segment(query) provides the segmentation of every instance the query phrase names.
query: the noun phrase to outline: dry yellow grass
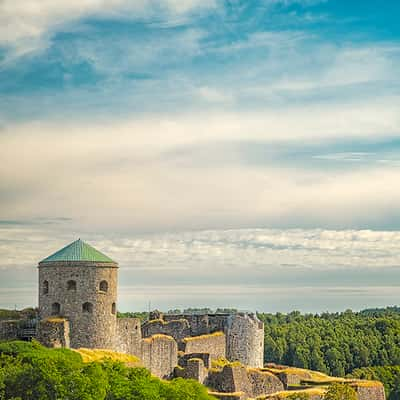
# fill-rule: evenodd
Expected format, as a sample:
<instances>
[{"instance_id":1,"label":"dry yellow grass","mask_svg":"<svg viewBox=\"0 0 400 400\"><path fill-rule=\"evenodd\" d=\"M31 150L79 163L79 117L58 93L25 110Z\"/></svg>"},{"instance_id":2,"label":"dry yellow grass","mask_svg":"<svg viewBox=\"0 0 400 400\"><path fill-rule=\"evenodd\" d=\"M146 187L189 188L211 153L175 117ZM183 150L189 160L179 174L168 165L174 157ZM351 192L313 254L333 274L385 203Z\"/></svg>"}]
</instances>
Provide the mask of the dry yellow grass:
<instances>
[{"instance_id":1,"label":"dry yellow grass","mask_svg":"<svg viewBox=\"0 0 400 400\"><path fill-rule=\"evenodd\" d=\"M215 392L209 391L208 394L212 396L223 395L225 397L238 397L243 395L245 393L243 392L239 392L225 393Z\"/></svg>"},{"instance_id":2,"label":"dry yellow grass","mask_svg":"<svg viewBox=\"0 0 400 400\"><path fill-rule=\"evenodd\" d=\"M149 343L150 343L155 339L161 339L159 338L170 340L174 340L171 336L162 334L156 334L142 340Z\"/></svg>"},{"instance_id":3,"label":"dry yellow grass","mask_svg":"<svg viewBox=\"0 0 400 400\"><path fill-rule=\"evenodd\" d=\"M140 362L139 358L132 355L129 355L124 353L120 353L105 349L93 349L81 348L74 351L78 352L81 355L83 362L87 363L92 362L97 362L107 360L117 361L125 363L130 365L139 364Z\"/></svg>"},{"instance_id":4,"label":"dry yellow grass","mask_svg":"<svg viewBox=\"0 0 400 400\"><path fill-rule=\"evenodd\" d=\"M214 332L216 333L202 335L193 337L188 337L181 340L186 343L187 342L193 341L200 340L208 338L215 337L224 336L224 333L222 332Z\"/></svg>"},{"instance_id":5,"label":"dry yellow grass","mask_svg":"<svg viewBox=\"0 0 400 400\"><path fill-rule=\"evenodd\" d=\"M366 380L348 380L346 381L355 386L362 387L381 387L384 385L381 383L382 382L370 380L372 381Z\"/></svg>"},{"instance_id":6,"label":"dry yellow grass","mask_svg":"<svg viewBox=\"0 0 400 400\"><path fill-rule=\"evenodd\" d=\"M306 381L312 381L316 383L321 382L321 383L326 382L330 383L333 382L344 382L347 380L343 378L332 377L320 372L300 368L292 367L288 367L283 369L267 367L262 369L262 370L271 372L275 374L278 374L282 373L298 375L299 376Z\"/></svg>"},{"instance_id":7,"label":"dry yellow grass","mask_svg":"<svg viewBox=\"0 0 400 400\"><path fill-rule=\"evenodd\" d=\"M217 359L212 359L211 362L212 369L213 369L216 371L218 371L222 369L223 367L228 366L241 366L242 364L238 361L232 361L234 362L229 361L225 358L219 358Z\"/></svg>"},{"instance_id":8,"label":"dry yellow grass","mask_svg":"<svg viewBox=\"0 0 400 400\"><path fill-rule=\"evenodd\" d=\"M277 399L275 400L285 399L290 396L294 394L306 393L307 394L311 396L314 395L324 395L326 392L326 390L322 388L314 388L310 389L300 390L283 391L279 392L269 395L265 396L257 397L257 400L258 400Z\"/></svg>"},{"instance_id":9,"label":"dry yellow grass","mask_svg":"<svg viewBox=\"0 0 400 400\"><path fill-rule=\"evenodd\" d=\"M65 318L57 317L50 317L46 319L46 321L52 323L56 323L65 322L66 320Z\"/></svg>"},{"instance_id":10,"label":"dry yellow grass","mask_svg":"<svg viewBox=\"0 0 400 400\"><path fill-rule=\"evenodd\" d=\"M154 320L149 320L145 323L150 324L152 324L159 323L163 325L166 325L173 322L183 322L187 324L188 324L188 321L185 319L179 319L167 321L165 321L162 319L152 319Z\"/></svg>"}]
</instances>

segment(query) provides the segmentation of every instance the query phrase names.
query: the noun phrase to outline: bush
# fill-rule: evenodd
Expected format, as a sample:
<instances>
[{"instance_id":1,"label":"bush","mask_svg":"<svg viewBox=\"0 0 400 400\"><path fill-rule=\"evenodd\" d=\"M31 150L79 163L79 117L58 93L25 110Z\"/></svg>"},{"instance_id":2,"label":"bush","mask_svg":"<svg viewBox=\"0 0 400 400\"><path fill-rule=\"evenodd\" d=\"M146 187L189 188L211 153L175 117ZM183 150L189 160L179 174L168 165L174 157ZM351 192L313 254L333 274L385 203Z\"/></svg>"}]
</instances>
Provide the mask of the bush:
<instances>
[{"instance_id":1,"label":"bush","mask_svg":"<svg viewBox=\"0 0 400 400\"><path fill-rule=\"evenodd\" d=\"M110 360L99 362L83 363L82 359L79 354L73 351L62 349L48 349L35 342L31 343L15 341L0 344L0 400L11 400L164 400L212 400L205 387L194 381L177 379L170 382L166 382L152 376L149 371L143 368L128 368L124 364Z\"/></svg>"},{"instance_id":2,"label":"bush","mask_svg":"<svg viewBox=\"0 0 400 400\"><path fill-rule=\"evenodd\" d=\"M326 394L324 398L324 400L357 400L357 395L355 390L351 387L345 384L336 383L331 385Z\"/></svg>"}]
</instances>

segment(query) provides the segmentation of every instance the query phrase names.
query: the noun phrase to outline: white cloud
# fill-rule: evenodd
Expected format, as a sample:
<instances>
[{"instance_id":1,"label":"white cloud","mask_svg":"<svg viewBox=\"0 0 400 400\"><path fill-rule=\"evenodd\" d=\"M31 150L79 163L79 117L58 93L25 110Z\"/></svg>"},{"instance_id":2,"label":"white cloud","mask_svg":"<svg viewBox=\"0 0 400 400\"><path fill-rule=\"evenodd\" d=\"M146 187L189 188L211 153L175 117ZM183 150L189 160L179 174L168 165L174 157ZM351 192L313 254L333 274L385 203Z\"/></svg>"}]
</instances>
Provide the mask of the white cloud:
<instances>
[{"instance_id":1,"label":"white cloud","mask_svg":"<svg viewBox=\"0 0 400 400\"><path fill-rule=\"evenodd\" d=\"M227 93L212 87L204 86L197 89L197 92L201 99L202 99L208 102L215 103L229 103L233 101L233 97L232 94Z\"/></svg>"},{"instance_id":2,"label":"white cloud","mask_svg":"<svg viewBox=\"0 0 400 400\"><path fill-rule=\"evenodd\" d=\"M270 225L328 226L333 227L366 225L388 220L400 204L399 171L396 166L381 164L368 165L362 170L327 171L293 166L280 161L270 161L267 156L262 165L244 163L238 147L223 147L224 142L262 142L271 146L287 142L304 143L328 142L333 139L368 138L374 134L376 140L384 132L398 132L398 115L394 100L376 105L360 106L303 108L272 112L241 114L222 113L180 116L147 116L139 120L86 124L77 122L12 124L4 129L0 142L0 153L3 165L0 174L2 185L1 215L5 218L49 217L58 215L76 218L82 226L91 226L143 230L187 229L191 228ZM201 148L202 143L207 145L207 153L186 152L188 148ZM214 150L212 144L217 141L222 144Z\"/></svg>"},{"instance_id":3,"label":"white cloud","mask_svg":"<svg viewBox=\"0 0 400 400\"><path fill-rule=\"evenodd\" d=\"M215 0L186 0L182 1L170 0L157 1L153 0L64 0L57 1L46 0L3 0L0 4L0 45L8 46L14 49L13 58L17 57L32 51L44 48L54 32L62 30L72 23L86 17L100 17L130 19L144 19L162 15L166 18L182 17L187 14L198 9L215 7Z\"/></svg>"},{"instance_id":4,"label":"white cloud","mask_svg":"<svg viewBox=\"0 0 400 400\"><path fill-rule=\"evenodd\" d=\"M350 307L357 309L373 306L383 306L396 303L400 292L399 286L394 284L400 277L399 231L390 232L362 230L303 230L259 229L190 231L175 233L133 235L108 231L101 233L74 231L69 221L64 226L52 225L0 225L0 249L2 256L2 265L0 269L0 301L3 306L27 306L36 304L36 263L79 236L120 263L120 287L119 305L122 310L145 310L150 299L153 306L164 309L189 306L232 307L270 311L289 311L295 309L306 311L343 310Z\"/></svg>"}]
</instances>

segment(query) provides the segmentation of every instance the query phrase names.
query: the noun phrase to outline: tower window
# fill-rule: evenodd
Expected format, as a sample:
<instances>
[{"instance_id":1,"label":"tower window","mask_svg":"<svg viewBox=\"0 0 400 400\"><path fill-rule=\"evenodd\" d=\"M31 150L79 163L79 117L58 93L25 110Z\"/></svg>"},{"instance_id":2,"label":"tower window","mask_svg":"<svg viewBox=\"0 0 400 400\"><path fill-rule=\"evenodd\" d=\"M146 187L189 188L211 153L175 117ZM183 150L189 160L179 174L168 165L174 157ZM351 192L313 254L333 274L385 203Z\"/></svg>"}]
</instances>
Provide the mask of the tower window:
<instances>
[{"instance_id":1,"label":"tower window","mask_svg":"<svg viewBox=\"0 0 400 400\"><path fill-rule=\"evenodd\" d=\"M49 290L49 284L47 280L46 279L43 283L43 294L48 294Z\"/></svg>"},{"instance_id":2,"label":"tower window","mask_svg":"<svg viewBox=\"0 0 400 400\"><path fill-rule=\"evenodd\" d=\"M60 311L61 307L59 303L56 302L52 304L52 315L59 315L60 313Z\"/></svg>"},{"instance_id":3,"label":"tower window","mask_svg":"<svg viewBox=\"0 0 400 400\"><path fill-rule=\"evenodd\" d=\"M107 292L108 290L108 282L104 280L102 281L101 281L99 286L99 290L103 292Z\"/></svg>"},{"instance_id":4,"label":"tower window","mask_svg":"<svg viewBox=\"0 0 400 400\"><path fill-rule=\"evenodd\" d=\"M112 308L111 313L115 315L116 313L116 303L112 303Z\"/></svg>"},{"instance_id":5,"label":"tower window","mask_svg":"<svg viewBox=\"0 0 400 400\"><path fill-rule=\"evenodd\" d=\"M93 311L93 304L89 302L84 302L86 303L83 303L82 307L82 311L85 313L92 313Z\"/></svg>"},{"instance_id":6,"label":"tower window","mask_svg":"<svg viewBox=\"0 0 400 400\"><path fill-rule=\"evenodd\" d=\"M72 280L69 280L67 283L67 290L77 291L76 290L77 286L76 281Z\"/></svg>"}]
</instances>

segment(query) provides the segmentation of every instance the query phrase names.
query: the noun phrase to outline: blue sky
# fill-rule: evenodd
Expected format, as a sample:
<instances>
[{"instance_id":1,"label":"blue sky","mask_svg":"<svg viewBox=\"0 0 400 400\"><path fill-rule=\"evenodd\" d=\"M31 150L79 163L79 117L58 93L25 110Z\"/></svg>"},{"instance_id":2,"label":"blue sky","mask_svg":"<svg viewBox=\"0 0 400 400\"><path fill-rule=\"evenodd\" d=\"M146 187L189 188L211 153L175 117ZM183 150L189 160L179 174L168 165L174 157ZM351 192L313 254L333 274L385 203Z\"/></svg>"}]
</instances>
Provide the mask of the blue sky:
<instances>
[{"instance_id":1,"label":"blue sky","mask_svg":"<svg viewBox=\"0 0 400 400\"><path fill-rule=\"evenodd\" d=\"M151 241L157 248L160 235L195 235L208 231L210 251L215 247L212 236L234 231L240 239L243 230L272 229L277 238L285 231L290 250L293 229L307 237L311 231L333 232L333 243L346 232L376 232L390 247L400 226L400 28L398 22L400 7L399 1L239 0L72 0L55 2L51 0L5 0L0 3L0 187L0 246L10 261L0 271L4 283L16 277L15 266L27 272L23 286L34 292L34 272L28 267L47 255L33 250L35 243L46 253L80 235L102 246L106 240L115 240L115 247L121 249L120 241L153 235ZM368 284L375 282L377 288L387 287L388 282L375 271L399 266L395 257L390 267L378 263L366 271ZM165 270L165 276L192 251L180 248L181 256L169 236L165 245L175 249ZM367 291L364 304L383 305L391 301L378 288L374 295ZM334 254L325 253L325 264L342 276ZM376 257L361 261L350 252L351 268L359 269ZM210 255L200 266L210 272L218 261ZM189 279L199 282L199 264L194 263ZM25 233L32 239L28 250L18 247ZM288 298L285 304L275 303L275 309L289 309L297 304ZM247 252L238 253L240 266L247 264ZM270 254L258 255L268 270ZM128 273L122 282L127 288L134 280ZM138 262L117 252L128 265ZM20 261L12 256L13 248L19 248ZM304 253L298 262L302 269L308 254ZM333 282L336 288L348 285L339 279ZM247 306L265 307L254 299ZM229 253L230 238L221 250ZM294 283L290 279L284 284L293 289ZM335 308L333 299L325 307ZM209 298L198 298L202 305ZM236 291L238 282L231 282Z\"/></svg>"}]
</instances>

